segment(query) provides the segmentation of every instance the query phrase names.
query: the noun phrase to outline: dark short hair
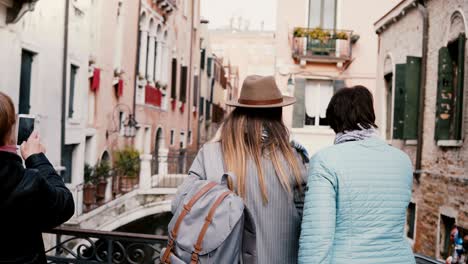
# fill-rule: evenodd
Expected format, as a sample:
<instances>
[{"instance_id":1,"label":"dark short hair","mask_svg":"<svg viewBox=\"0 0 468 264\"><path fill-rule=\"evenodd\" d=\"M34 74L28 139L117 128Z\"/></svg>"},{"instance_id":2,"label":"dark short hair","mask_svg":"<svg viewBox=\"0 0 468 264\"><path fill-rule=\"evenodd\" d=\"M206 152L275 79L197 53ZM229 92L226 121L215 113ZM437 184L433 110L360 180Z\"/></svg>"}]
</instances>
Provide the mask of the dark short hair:
<instances>
[{"instance_id":1,"label":"dark short hair","mask_svg":"<svg viewBox=\"0 0 468 264\"><path fill-rule=\"evenodd\" d=\"M370 91L366 87L358 85L353 87L341 89L333 96L327 108L326 117L332 129L337 133L348 131L365 129L376 128L375 119L375 114L373 104L373 97Z\"/></svg>"}]
</instances>

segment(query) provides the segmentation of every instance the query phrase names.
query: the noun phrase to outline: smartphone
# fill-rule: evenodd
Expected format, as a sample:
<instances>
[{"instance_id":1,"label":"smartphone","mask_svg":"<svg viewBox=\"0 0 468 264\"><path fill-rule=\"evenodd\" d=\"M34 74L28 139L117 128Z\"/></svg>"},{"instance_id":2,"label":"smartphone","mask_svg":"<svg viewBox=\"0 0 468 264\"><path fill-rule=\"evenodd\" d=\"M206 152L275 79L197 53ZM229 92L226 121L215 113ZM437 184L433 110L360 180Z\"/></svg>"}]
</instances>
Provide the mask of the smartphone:
<instances>
[{"instance_id":1,"label":"smartphone","mask_svg":"<svg viewBox=\"0 0 468 264\"><path fill-rule=\"evenodd\" d=\"M35 128L35 117L31 115L18 114L17 125L17 139L16 143L19 147L23 142L27 141L30 136L34 130Z\"/></svg>"}]
</instances>

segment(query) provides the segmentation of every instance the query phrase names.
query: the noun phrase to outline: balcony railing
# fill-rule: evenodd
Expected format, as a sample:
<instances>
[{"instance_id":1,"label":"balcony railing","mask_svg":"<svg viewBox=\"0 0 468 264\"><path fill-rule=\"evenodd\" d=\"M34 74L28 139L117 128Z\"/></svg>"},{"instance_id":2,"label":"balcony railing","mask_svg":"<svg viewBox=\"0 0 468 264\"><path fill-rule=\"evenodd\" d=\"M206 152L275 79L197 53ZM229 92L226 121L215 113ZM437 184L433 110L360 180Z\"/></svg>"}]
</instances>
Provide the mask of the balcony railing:
<instances>
[{"instance_id":1,"label":"balcony railing","mask_svg":"<svg viewBox=\"0 0 468 264\"><path fill-rule=\"evenodd\" d=\"M51 235L56 235L55 242L46 249L47 263L53 264L76 263L80 263L84 264L91 263L107 263L124 264L131 263L140 264L159 263L159 258L161 250L167 243L167 237L162 236L119 232L112 232L67 228L62 227L54 229L45 233Z\"/></svg>"},{"instance_id":2,"label":"balcony railing","mask_svg":"<svg viewBox=\"0 0 468 264\"><path fill-rule=\"evenodd\" d=\"M336 63L349 61L352 57L352 37L353 39L352 31L346 30L332 30L316 28L295 28L293 33L292 54L294 59L300 62Z\"/></svg>"}]
</instances>

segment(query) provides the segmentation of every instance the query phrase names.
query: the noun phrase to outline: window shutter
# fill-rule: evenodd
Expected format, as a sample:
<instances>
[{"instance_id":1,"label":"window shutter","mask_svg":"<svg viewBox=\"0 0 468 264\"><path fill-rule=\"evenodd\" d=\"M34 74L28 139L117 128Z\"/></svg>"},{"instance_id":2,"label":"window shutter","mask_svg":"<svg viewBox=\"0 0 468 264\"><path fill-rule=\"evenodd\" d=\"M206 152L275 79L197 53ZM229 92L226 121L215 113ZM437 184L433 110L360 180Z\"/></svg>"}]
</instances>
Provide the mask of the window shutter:
<instances>
[{"instance_id":1,"label":"window shutter","mask_svg":"<svg viewBox=\"0 0 468 264\"><path fill-rule=\"evenodd\" d=\"M181 77L180 90L180 101L185 103L186 102L187 92L187 81L188 75L187 77L188 71L188 67L186 66L181 66L181 74L180 79Z\"/></svg>"},{"instance_id":2,"label":"window shutter","mask_svg":"<svg viewBox=\"0 0 468 264\"><path fill-rule=\"evenodd\" d=\"M453 83L453 71L452 60L450 56L449 49L446 47L442 47L439 51L438 74L438 87L437 96L436 119L436 123L435 140L450 140L450 130L453 111L452 109L453 103L453 94L454 90Z\"/></svg>"},{"instance_id":3,"label":"window shutter","mask_svg":"<svg viewBox=\"0 0 468 264\"><path fill-rule=\"evenodd\" d=\"M416 57L408 56L407 59L406 69L405 88L406 92L405 97L404 115L403 138L406 139L417 139L418 131L419 102L421 74L421 57Z\"/></svg>"},{"instance_id":4,"label":"window shutter","mask_svg":"<svg viewBox=\"0 0 468 264\"><path fill-rule=\"evenodd\" d=\"M177 59L175 58L172 59L171 80L171 98L175 100L177 97L177 92L176 88L177 84Z\"/></svg>"},{"instance_id":5,"label":"window shutter","mask_svg":"<svg viewBox=\"0 0 468 264\"><path fill-rule=\"evenodd\" d=\"M464 92L464 75L465 53L465 49L466 37L464 33L460 33L458 40L458 52L457 65L458 63L456 86L455 109L454 126L455 140L461 140L462 138L463 110Z\"/></svg>"},{"instance_id":6,"label":"window shutter","mask_svg":"<svg viewBox=\"0 0 468 264\"><path fill-rule=\"evenodd\" d=\"M206 103L206 110L205 117L206 115L206 120L211 120L211 103L207 98Z\"/></svg>"},{"instance_id":7,"label":"window shutter","mask_svg":"<svg viewBox=\"0 0 468 264\"><path fill-rule=\"evenodd\" d=\"M346 87L345 82L344 80L334 80L333 83L334 93L338 92L341 89Z\"/></svg>"},{"instance_id":8,"label":"window shutter","mask_svg":"<svg viewBox=\"0 0 468 264\"><path fill-rule=\"evenodd\" d=\"M207 74L210 78L212 75L212 65L213 59L210 57L208 57L207 62Z\"/></svg>"},{"instance_id":9,"label":"window shutter","mask_svg":"<svg viewBox=\"0 0 468 264\"><path fill-rule=\"evenodd\" d=\"M196 106L198 105L199 91L199 77L196 75L194 75L194 79L193 92L193 105L195 108L193 109L197 109Z\"/></svg>"},{"instance_id":10,"label":"window shutter","mask_svg":"<svg viewBox=\"0 0 468 264\"><path fill-rule=\"evenodd\" d=\"M304 127L305 117L305 90L306 80L297 78L295 81L295 88L294 95L297 101L294 105L293 112L293 118L292 127L295 128L302 128Z\"/></svg>"},{"instance_id":11,"label":"window shutter","mask_svg":"<svg viewBox=\"0 0 468 264\"><path fill-rule=\"evenodd\" d=\"M206 49L202 49L201 52L200 65L200 69L203 70L204 70L205 66L205 59Z\"/></svg>"},{"instance_id":12,"label":"window shutter","mask_svg":"<svg viewBox=\"0 0 468 264\"><path fill-rule=\"evenodd\" d=\"M204 115L204 106L205 108L204 104L205 100L203 97L200 97L199 102L199 115L202 116Z\"/></svg>"},{"instance_id":13,"label":"window shutter","mask_svg":"<svg viewBox=\"0 0 468 264\"><path fill-rule=\"evenodd\" d=\"M403 135L405 114L405 97L406 89L405 85L406 77L405 78L406 72L406 64L397 64L396 67L395 83L394 106L393 130L393 139L403 139Z\"/></svg>"}]
</instances>

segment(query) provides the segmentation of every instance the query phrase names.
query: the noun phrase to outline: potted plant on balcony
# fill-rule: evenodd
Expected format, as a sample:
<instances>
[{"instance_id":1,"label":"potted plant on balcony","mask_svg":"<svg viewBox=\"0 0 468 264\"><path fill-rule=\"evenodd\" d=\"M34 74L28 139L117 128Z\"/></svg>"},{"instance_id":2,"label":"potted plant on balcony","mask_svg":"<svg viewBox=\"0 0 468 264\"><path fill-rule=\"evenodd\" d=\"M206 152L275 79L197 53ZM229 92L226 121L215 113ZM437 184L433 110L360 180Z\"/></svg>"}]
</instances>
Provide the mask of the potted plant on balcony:
<instances>
[{"instance_id":1,"label":"potted plant on balcony","mask_svg":"<svg viewBox=\"0 0 468 264\"><path fill-rule=\"evenodd\" d=\"M100 204L104 203L107 185L108 184L107 180L110 176L110 170L111 170L109 162L107 161L102 160L96 165L95 172L95 177L98 181L97 186L96 195L98 203Z\"/></svg>"},{"instance_id":2,"label":"potted plant on balcony","mask_svg":"<svg viewBox=\"0 0 468 264\"><path fill-rule=\"evenodd\" d=\"M84 176L83 197L83 202L87 209L90 209L96 202L96 181L94 168L90 165L89 164L85 164L84 171Z\"/></svg>"},{"instance_id":3,"label":"potted plant on balcony","mask_svg":"<svg viewBox=\"0 0 468 264\"><path fill-rule=\"evenodd\" d=\"M138 151L131 147L124 148L126 149L115 152L115 159L114 166L116 171L120 177L120 192L126 193L132 190L137 181L137 177L139 173L140 169L140 155Z\"/></svg>"}]
</instances>

